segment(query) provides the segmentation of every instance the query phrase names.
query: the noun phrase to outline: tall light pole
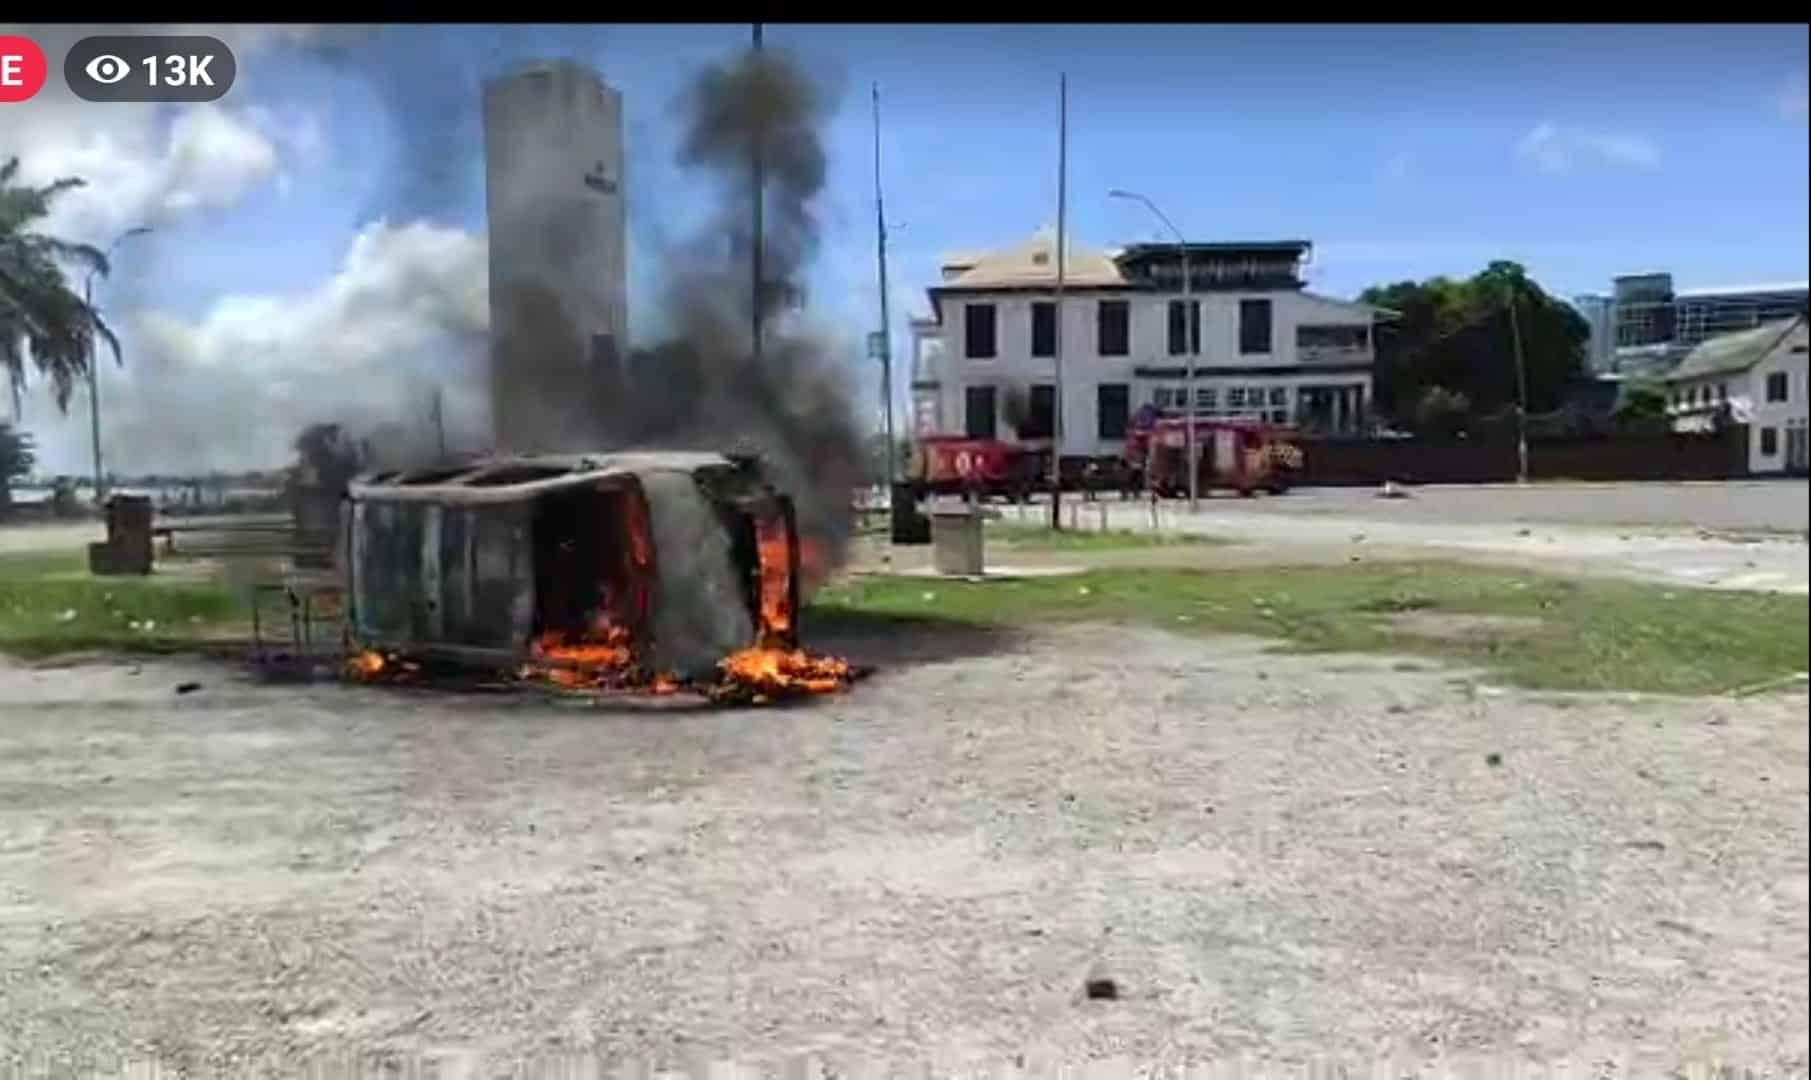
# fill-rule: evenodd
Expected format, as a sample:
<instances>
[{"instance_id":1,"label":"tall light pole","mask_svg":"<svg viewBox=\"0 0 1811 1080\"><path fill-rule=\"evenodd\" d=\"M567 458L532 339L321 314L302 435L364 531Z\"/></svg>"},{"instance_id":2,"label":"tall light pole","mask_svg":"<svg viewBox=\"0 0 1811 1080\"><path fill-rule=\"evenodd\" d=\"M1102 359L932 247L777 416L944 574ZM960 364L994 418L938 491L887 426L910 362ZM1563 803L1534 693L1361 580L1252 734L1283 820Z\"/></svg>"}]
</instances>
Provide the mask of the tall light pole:
<instances>
[{"instance_id":1,"label":"tall light pole","mask_svg":"<svg viewBox=\"0 0 1811 1080\"><path fill-rule=\"evenodd\" d=\"M893 399L893 385L890 334L886 229L881 179L880 108L877 82L872 87L874 130L874 158L880 328L880 334L884 419L884 436L886 440L886 483L890 500L891 487L897 478Z\"/></svg>"},{"instance_id":2,"label":"tall light pole","mask_svg":"<svg viewBox=\"0 0 1811 1080\"><path fill-rule=\"evenodd\" d=\"M1063 358L1063 331L1067 244L1066 227L1067 133L1067 93L1066 72L1059 75L1059 142L1057 196L1055 305L1053 353L1053 396L1050 523L1053 531L1060 531L1062 484L1061 462L1065 433L1063 420L1065 401Z\"/></svg>"},{"instance_id":3,"label":"tall light pole","mask_svg":"<svg viewBox=\"0 0 1811 1080\"><path fill-rule=\"evenodd\" d=\"M1517 316L1515 284L1512 280L1509 286L1507 302L1517 382L1517 424L1518 484L1527 484L1529 479L1528 450L1526 428L1527 386L1522 346Z\"/></svg>"},{"instance_id":4,"label":"tall light pole","mask_svg":"<svg viewBox=\"0 0 1811 1080\"><path fill-rule=\"evenodd\" d=\"M763 352L763 322L765 293L763 276L764 214L764 149L762 143L766 132L757 121L752 140L752 206L751 289L752 355L755 366L760 368ZM756 22L751 27L751 44L756 77L762 78L761 57L763 46L763 24Z\"/></svg>"},{"instance_id":5,"label":"tall light pole","mask_svg":"<svg viewBox=\"0 0 1811 1080\"><path fill-rule=\"evenodd\" d=\"M1186 448L1185 455L1188 462L1188 505L1191 515L1198 510L1199 482L1199 460L1196 425L1196 397L1195 390L1198 317L1194 307L1189 259L1186 241L1167 216L1145 195L1114 188L1107 194L1111 197L1133 200L1145 205L1174 236L1180 253L1182 278L1183 328L1185 363Z\"/></svg>"},{"instance_id":6,"label":"tall light pole","mask_svg":"<svg viewBox=\"0 0 1811 1080\"><path fill-rule=\"evenodd\" d=\"M94 496L96 507L102 506L104 497L104 473L101 440L98 382L98 352L95 342L95 335L91 328L88 337L88 385L90 404ZM110 265L115 250L126 240L153 231L147 225L127 230L114 239L105 252L105 260ZM91 316L94 312L92 293L93 279L99 267L91 267L86 276L84 284L84 304Z\"/></svg>"}]
</instances>

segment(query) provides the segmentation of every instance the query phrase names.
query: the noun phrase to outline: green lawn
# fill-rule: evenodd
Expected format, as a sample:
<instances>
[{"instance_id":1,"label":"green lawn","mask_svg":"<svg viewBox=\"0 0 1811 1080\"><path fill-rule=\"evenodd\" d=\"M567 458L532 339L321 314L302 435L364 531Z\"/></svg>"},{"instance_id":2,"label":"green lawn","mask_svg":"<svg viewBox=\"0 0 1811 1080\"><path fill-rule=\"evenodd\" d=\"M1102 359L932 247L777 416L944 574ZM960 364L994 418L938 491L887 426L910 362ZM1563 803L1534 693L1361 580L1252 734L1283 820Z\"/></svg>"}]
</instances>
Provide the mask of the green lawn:
<instances>
[{"instance_id":1,"label":"green lawn","mask_svg":"<svg viewBox=\"0 0 1811 1080\"><path fill-rule=\"evenodd\" d=\"M1482 667L1504 681L1539 689L1719 692L1779 680L1809 667L1806 598L1582 580L1437 563L1355 565L1204 570L1098 570L1081 575L985 583L870 577L830 587L813 599L815 613L830 616L922 617L981 626L1083 620L1143 624L1186 632L1233 632L1277 638L1284 647L1304 650L1389 652L1429 657ZM31 657L82 650L175 651L245 628L249 617L245 592L229 584L169 576L94 578L78 554L0 556L0 651ZM1454 629L1400 624L1405 612L1413 618L1458 615L1520 616L1516 626Z\"/></svg>"},{"instance_id":2,"label":"green lawn","mask_svg":"<svg viewBox=\"0 0 1811 1080\"><path fill-rule=\"evenodd\" d=\"M1484 668L1506 682L1533 688L1699 693L1732 691L1807 670L1807 599L1800 597L1577 580L1437 563L1219 570L1102 570L1081 575L991 583L894 578L862 578L827 590L814 600L816 608L890 614L923 614L978 623L1091 620L1143 624L1187 632L1234 632L1278 638L1286 647L1311 651L1384 652L1426 656ZM1521 616L1520 625L1454 632L1400 625L1404 614Z\"/></svg>"},{"instance_id":3,"label":"green lawn","mask_svg":"<svg viewBox=\"0 0 1811 1080\"><path fill-rule=\"evenodd\" d=\"M245 626L250 618L246 591L222 583L153 574L147 577L94 577L87 572L85 553L28 554L0 555L0 652L35 657L86 650L167 652L191 647L200 640Z\"/></svg>"},{"instance_id":4,"label":"green lawn","mask_svg":"<svg viewBox=\"0 0 1811 1080\"><path fill-rule=\"evenodd\" d=\"M1121 529L1101 530L1088 528L1052 530L1047 526L1016 522L995 522L987 525L986 534L988 541L998 542L1019 550L1092 551L1168 547L1212 546L1228 544L1228 540L1206 535L1136 531Z\"/></svg>"}]
</instances>

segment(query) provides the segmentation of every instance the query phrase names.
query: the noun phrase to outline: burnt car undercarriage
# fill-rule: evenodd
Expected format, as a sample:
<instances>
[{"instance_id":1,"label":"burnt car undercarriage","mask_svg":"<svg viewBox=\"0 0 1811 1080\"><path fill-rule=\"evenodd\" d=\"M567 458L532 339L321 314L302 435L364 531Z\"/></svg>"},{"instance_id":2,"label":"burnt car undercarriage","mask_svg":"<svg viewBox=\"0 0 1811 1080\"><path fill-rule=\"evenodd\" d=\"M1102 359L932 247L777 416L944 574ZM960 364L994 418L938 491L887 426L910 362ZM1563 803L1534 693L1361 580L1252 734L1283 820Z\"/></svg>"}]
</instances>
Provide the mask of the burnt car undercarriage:
<instances>
[{"instance_id":1,"label":"burnt car undercarriage","mask_svg":"<svg viewBox=\"0 0 1811 1080\"><path fill-rule=\"evenodd\" d=\"M706 453L665 452L499 458L361 477L349 489L342 519L349 634L369 674L384 668L384 655L542 674L553 683L611 689L663 689L721 681L738 663L771 682L807 660L798 650L799 542L792 500L765 481L756 462Z\"/></svg>"}]
</instances>

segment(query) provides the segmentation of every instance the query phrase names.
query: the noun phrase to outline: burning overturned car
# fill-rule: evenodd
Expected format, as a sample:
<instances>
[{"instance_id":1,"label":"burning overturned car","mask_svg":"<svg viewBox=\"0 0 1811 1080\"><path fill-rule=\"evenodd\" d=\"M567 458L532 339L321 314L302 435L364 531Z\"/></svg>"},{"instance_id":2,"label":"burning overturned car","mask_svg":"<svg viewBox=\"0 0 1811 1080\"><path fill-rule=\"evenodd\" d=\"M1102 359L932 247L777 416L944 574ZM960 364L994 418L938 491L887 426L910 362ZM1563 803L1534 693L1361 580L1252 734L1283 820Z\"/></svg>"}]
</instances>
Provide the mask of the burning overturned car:
<instances>
[{"instance_id":1,"label":"burning overturned car","mask_svg":"<svg viewBox=\"0 0 1811 1080\"><path fill-rule=\"evenodd\" d=\"M835 691L855 674L843 660L810 656L798 648L799 540L792 500L767 482L755 460L689 452L626 452L589 455L510 457L363 476L351 483L343 509L344 586L354 674L367 678L396 677L433 662L512 671L515 677L572 689L669 692L690 688L719 700L765 701L784 695Z\"/></svg>"}]
</instances>

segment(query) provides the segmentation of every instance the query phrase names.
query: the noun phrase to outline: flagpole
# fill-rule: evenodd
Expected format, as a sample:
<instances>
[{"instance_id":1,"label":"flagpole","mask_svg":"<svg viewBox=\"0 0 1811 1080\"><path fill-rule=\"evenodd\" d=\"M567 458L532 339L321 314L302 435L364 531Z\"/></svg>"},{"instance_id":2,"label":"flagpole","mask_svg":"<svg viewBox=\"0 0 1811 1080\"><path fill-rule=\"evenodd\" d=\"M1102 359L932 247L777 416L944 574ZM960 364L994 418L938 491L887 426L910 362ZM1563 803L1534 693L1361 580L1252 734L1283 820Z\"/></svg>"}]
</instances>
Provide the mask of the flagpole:
<instances>
[{"instance_id":1,"label":"flagpole","mask_svg":"<svg viewBox=\"0 0 1811 1080\"><path fill-rule=\"evenodd\" d=\"M1051 476L1051 529L1061 530L1062 457L1065 403L1063 380L1063 356L1064 294L1066 267L1066 165L1067 115L1066 73L1059 75L1059 140L1057 200L1054 360L1054 397L1052 431Z\"/></svg>"}]
</instances>

